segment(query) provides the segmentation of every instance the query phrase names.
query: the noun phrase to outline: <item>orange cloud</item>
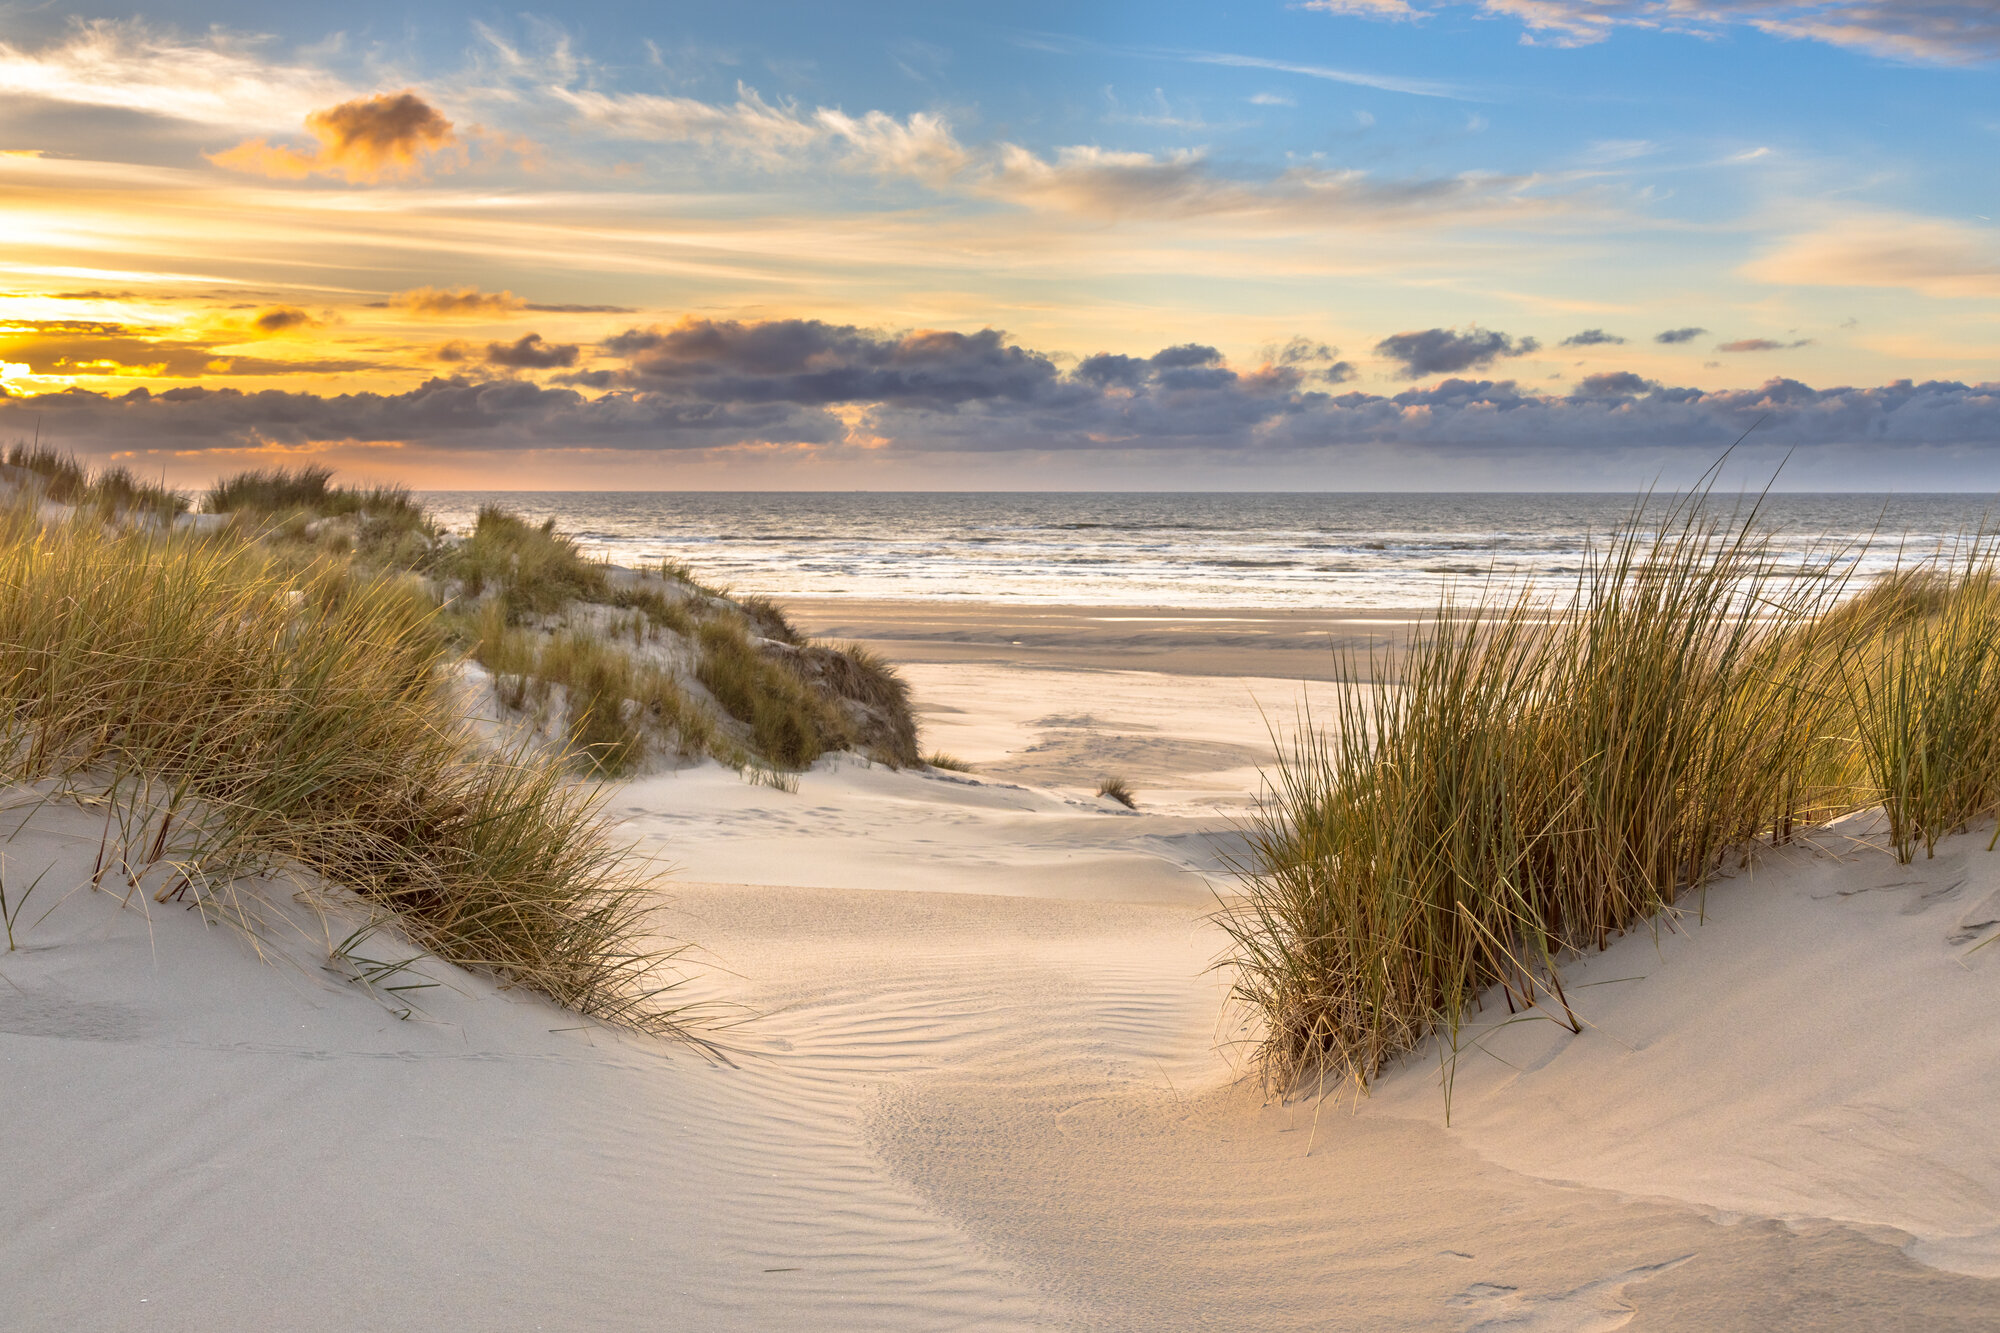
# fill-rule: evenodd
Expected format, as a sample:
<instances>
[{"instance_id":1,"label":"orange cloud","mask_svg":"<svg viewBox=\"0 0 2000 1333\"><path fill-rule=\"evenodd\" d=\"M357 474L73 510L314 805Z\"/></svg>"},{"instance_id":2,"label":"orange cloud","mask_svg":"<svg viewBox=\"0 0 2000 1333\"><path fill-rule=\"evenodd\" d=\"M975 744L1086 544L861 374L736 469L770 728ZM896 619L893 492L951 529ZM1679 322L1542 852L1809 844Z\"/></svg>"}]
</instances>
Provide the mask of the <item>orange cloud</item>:
<instances>
[{"instance_id":1,"label":"orange cloud","mask_svg":"<svg viewBox=\"0 0 2000 1333\"><path fill-rule=\"evenodd\" d=\"M310 152L256 138L210 156L209 160L224 168L281 179L300 179L316 174L341 176L351 183L373 183L419 177L430 157L459 143L451 121L412 90L356 99L308 114L305 124L317 143Z\"/></svg>"},{"instance_id":2,"label":"orange cloud","mask_svg":"<svg viewBox=\"0 0 2000 1333\"><path fill-rule=\"evenodd\" d=\"M448 317L509 314L523 309L525 304L510 291L484 292L474 286L450 289L423 286L396 293L385 303L388 307L404 310L416 315L431 317Z\"/></svg>"}]
</instances>

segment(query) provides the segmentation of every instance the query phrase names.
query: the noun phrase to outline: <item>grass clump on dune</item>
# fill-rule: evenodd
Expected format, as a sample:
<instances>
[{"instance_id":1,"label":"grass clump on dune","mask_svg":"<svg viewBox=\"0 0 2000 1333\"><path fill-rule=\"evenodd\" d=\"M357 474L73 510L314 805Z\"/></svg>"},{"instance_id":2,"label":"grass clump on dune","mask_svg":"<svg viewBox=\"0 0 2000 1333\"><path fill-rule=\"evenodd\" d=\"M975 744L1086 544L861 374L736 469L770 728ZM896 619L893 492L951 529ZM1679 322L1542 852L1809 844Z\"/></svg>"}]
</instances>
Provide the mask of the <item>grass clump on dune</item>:
<instances>
[{"instance_id":1,"label":"grass clump on dune","mask_svg":"<svg viewBox=\"0 0 2000 1333\"><path fill-rule=\"evenodd\" d=\"M1503 595L1444 610L1415 634L1399 673L1360 663L1336 696L1330 730L1303 729L1279 764L1269 811L1254 830L1242 898L1220 917L1233 939L1236 993L1264 1016L1264 1068L1281 1084L1329 1068L1364 1085L1390 1060L1437 1031L1450 1038L1477 997L1498 985L1511 1009L1534 1008L1575 1028L1556 966L1565 953L1591 948L1667 909L1757 837L1786 840L1803 828L1875 803L1886 806L1899 856L2000 801L2000 597L1983 556L1950 575L1924 570L1846 600L1836 552L1803 567L1780 567L1752 514L1724 522L1696 497L1647 530L1637 522L1592 555L1570 596L1553 607Z\"/></svg>"},{"instance_id":2,"label":"grass clump on dune","mask_svg":"<svg viewBox=\"0 0 2000 1333\"><path fill-rule=\"evenodd\" d=\"M555 530L553 519L537 525L496 507L486 506L480 509L473 532L449 557L444 572L463 581L465 596L477 598L490 586L498 590L511 623L519 623L526 615L557 613L572 601L601 602L610 596L606 567L585 557L570 537Z\"/></svg>"},{"instance_id":3,"label":"grass clump on dune","mask_svg":"<svg viewBox=\"0 0 2000 1333\"><path fill-rule=\"evenodd\" d=\"M742 622L719 616L702 623L697 639L702 653L695 675L727 713L748 725L757 751L774 763L791 768L805 767L829 750L839 748L847 737L839 715L795 674L753 646Z\"/></svg>"},{"instance_id":4,"label":"grass clump on dune","mask_svg":"<svg viewBox=\"0 0 2000 1333\"><path fill-rule=\"evenodd\" d=\"M205 513L230 517L268 543L309 560L315 555L350 556L377 569L417 569L427 566L435 555L438 533L426 513L405 488L394 485L368 488L333 486L331 469L306 465L300 468L247 471L218 481L202 499Z\"/></svg>"},{"instance_id":5,"label":"grass clump on dune","mask_svg":"<svg viewBox=\"0 0 2000 1333\"><path fill-rule=\"evenodd\" d=\"M1930 856L1938 838L2000 807L2000 578L1996 578L1991 547L1973 540L1962 557L1888 583L1856 600L1859 618L1868 626L1866 643L1850 672L1849 691L1860 757L1870 789L1882 803L1898 858L1909 862L1919 842Z\"/></svg>"},{"instance_id":6,"label":"grass clump on dune","mask_svg":"<svg viewBox=\"0 0 2000 1333\"><path fill-rule=\"evenodd\" d=\"M582 1012L654 1031L675 1024L651 978L664 957L646 941L646 870L606 834L596 793L568 778L559 756L483 748L453 701L444 677L447 649L431 600L410 577L370 576L339 560L300 566L238 536L113 532L84 521L45 526L18 508L0 519L0 746L9 780L60 785L126 806L141 828L138 874L163 862L176 868L180 895L222 906L241 876L302 870L347 888L393 915L419 944L450 962L487 969Z\"/></svg>"},{"instance_id":7,"label":"grass clump on dune","mask_svg":"<svg viewBox=\"0 0 2000 1333\"><path fill-rule=\"evenodd\" d=\"M123 466L107 469L92 475L70 455L47 446L16 444L6 454L5 463L32 476L43 496L57 503L90 510L107 519L136 516L168 523L189 508L188 497L163 485L141 481Z\"/></svg>"}]
</instances>

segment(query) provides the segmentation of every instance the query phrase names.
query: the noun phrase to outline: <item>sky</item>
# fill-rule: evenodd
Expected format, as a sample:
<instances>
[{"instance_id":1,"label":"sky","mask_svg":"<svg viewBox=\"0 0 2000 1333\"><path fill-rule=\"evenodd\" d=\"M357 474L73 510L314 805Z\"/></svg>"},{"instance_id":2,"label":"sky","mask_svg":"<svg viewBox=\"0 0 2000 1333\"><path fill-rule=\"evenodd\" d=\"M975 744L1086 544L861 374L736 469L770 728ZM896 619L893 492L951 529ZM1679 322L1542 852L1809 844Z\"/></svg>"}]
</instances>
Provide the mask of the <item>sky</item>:
<instances>
[{"instance_id":1,"label":"sky","mask_svg":"<svg viewBox=\"0 0 2000 1333\"><path fill-rule=\"evenodd\" d=\"M542 12L447 3L53 5L0 2L0 443L34 439L182 485L245 468L325 463L354 478L450 489L1586 490L1684 484L1727 452L1735 472L1801 490L2000 490L2000 0L1320 0L1201 4L577 3Z\"/></svg>"}]
</instances>

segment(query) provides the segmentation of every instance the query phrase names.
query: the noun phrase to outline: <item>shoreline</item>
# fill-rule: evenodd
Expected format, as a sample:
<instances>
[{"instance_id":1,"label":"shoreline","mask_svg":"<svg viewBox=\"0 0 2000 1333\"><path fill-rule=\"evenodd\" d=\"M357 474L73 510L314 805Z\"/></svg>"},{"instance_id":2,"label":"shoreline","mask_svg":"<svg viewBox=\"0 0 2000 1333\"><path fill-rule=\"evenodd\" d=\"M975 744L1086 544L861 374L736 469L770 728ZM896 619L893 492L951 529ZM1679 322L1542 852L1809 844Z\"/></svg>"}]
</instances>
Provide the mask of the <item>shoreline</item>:
<instances>
[{"instance_id":1,"label":"shoreline","mask_svg":"<svg viewBox=\"0 0 2000 1333\"><path fill-rule=\"evenodd\" d=\"M971 664L1091 670L1133 670L1175 675L1329 681L1348 679L1340 657L1349 653L1365 663L1370 653L1399 657L1411 629L1436 611L1416 608L1344 610L1254 607L1198 608L1127 605L969 603L868 598L779 597L799 628L816 638L858 642L901 664Z\"/></svg>"}]
</instances>

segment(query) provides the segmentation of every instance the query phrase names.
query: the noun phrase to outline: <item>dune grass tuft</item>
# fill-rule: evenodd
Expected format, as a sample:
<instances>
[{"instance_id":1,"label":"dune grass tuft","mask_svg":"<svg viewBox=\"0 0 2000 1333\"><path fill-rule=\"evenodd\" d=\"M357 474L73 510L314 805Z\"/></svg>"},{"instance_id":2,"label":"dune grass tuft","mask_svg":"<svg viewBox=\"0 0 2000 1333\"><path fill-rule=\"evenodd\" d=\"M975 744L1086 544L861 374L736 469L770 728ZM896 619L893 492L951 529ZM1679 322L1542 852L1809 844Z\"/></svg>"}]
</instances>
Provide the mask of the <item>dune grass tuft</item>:
<instances>
[{"instance_id":1,"label":"dune grass tuft","mask_svg":"<svg viewBox=\"0 0 2000 1333\"><path fill-rule=\"evenodd\" d=\"M775 764L790 768L801 768L846 742L846 731L841 719L824 698L806 686L799 676L751 644L744 622L730 617L714 617L701 625L698 637L701 654L696 676L727 713L749 725L756 750Z\"/></svg>"},{"instance_id":2,"label":"dune grass tuft","mask_svg":"<svg viewBox=\"0 0 2000 1333\"><path fill-rule=\"evenodd\" d=\"M190 507L187 495L161 485L138 480L127 468L115 467L91 475L73 456L50 447L17 444L6 453L6 463L33 476L46 499L91 510L102 518L141 517L167 524Z\"/></svg>"},{"instance_id":3,"label":"dune grass tuft","mask_svg":"<svg viewBox=\"0 0 2000 1333\"><path fill-rule=\"evenodd\" d=\"M973 772L973 767L971 763L941 750L933 750L929 755L924 757L922 761L925 765L934 769L958 772Z\"/></svg>"},{"instance_id":4,"label":"dune grass tuft","mask_svg":"<svg viewBox=\"0 0 2000 1333\"><path fill-rule=\"evenodd\" d=\"M495 506L481 508L472 534L451 554L444 571L462 580L466 596L477 598L490 585L499 589L510 623L518 623L527 615L555 613L572 601L604 602L610 596L606 567L583 556L572 539L556 530L552 519L538 526Z\"/></svg>"},{"instance_id":5,"label":"dune grass tuft","mask_svg":"<svg viewBox=\"0 0 2000 1333\"><path fill-rule=\"evenodd\" d=\"M1847 676L1860 757L1872 795L1883 805L1896 854L1907 863L1920 843L1929 857L1939 837L2000 806L2000 587L1989 542L1975 538L1958 559L1920 570L1855 599L1857 618L1872 627Z\"/></svg>"},{"instance_id":6,"label":"dune grass tuft","mask_svg":"<svg viewBox=\"0 0 2000 1333\"><path fill-rule=\"evenodd\" d=\"M1949 573L1927 566L1844 601L1841 552L1781 567L1751 512L1721 519L1698 496L1596 548L1569 597L1552 607L1500 590L1470 604L1449 604L1415 634L1398 672L1382 660L1350 664L1325 730L1306 723L1283 755L1243 873L1245 894L1219 915L1232 937L1237 994L1264 1016L1263 1065L1279 1084L1328 1068L1364 1085L1390 1060L1436 1031L1450 1039L1475 999L1497 985L1508 1003L1576 1027L1556 966L1565 953L1594 948L1670 907L1756 838L1784 841L1803 828L1877 802L1887 807L1899 856L2000 804L2000 595L1984 553Z\"/></svg>"},{"instance_id":7,"label":"dune grass tuft","mask_svg":"<svg viewBox=\"0 0 2000 1333\"><path fill-rule=\"evenodd\" d=\"M649 1030L674 1030L677 1021L655 978L666 957L648 940L648 868L608 836L598 793L569 778L560 757L525 748L497 754L483 747L453 703L445 680L446 646L431 599L411 577L367 575L342 560L298 564L233 534L173 535L79 521L47 526L18 506L0 517L0 749L10 781L56 783L165 813L148 858L177 867L181 894L218 904L243 875L301 870L346 887L394 915L419 944L451 962L487 969L587 1014Z\"/></svg>"},{"instance_id":8,"label":"dune grass tuft","mask_svg":"<svg viewBox=\"0 0 2000 1333\"><path fill-rule=\"evenodd\" d=\"M1109 798L1130 809L1136 809L1135 797L1132 789L1123 777L1107 776L1100 780L1096 794L1101 798Z\"/></svg>"}]
</instances>

